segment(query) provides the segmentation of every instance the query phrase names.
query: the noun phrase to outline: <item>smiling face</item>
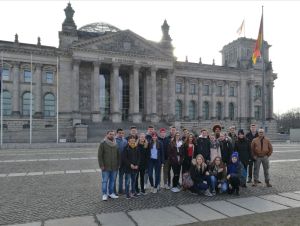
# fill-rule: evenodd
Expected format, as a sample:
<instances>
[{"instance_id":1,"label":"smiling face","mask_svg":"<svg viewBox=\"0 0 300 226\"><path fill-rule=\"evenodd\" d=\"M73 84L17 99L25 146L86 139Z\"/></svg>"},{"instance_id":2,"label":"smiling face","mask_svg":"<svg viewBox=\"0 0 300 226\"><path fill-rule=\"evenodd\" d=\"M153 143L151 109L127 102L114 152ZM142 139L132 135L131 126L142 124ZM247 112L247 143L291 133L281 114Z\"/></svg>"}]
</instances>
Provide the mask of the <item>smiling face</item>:
<instances>
[{"instance_id":1,"label":"smiling face","mask_svg":"<svg viewBox=\"0 0 300 226\"><path fill-rule=\"evenodd\" d=\"M201 165L203 162L203 160L201 156L197 156L196 161L198 165Z\"/></svg>"}]
</instances>

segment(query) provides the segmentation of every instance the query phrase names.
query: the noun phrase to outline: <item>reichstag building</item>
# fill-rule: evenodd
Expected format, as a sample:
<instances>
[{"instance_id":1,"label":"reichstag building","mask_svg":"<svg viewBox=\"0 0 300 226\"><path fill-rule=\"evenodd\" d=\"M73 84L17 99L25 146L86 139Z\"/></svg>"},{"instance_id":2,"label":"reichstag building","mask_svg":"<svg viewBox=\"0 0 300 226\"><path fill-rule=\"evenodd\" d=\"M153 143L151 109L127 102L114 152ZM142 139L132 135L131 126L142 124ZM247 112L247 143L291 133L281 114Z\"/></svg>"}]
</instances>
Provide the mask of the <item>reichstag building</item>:
<instances>
[{"instance_id":1,"label":"reichstag building","mask_svg":"<svg viewBox=\"0 0 300 226\"><path fill-rule=\"evenodd\" d=\"M76 126L86 125L87 131L90 125L111 122L112 125L127 122L134 124L165 123L169 125L173 124L189 128L211 128L213 124L219 123L226 128L231 125L246 129L250 123L254 122L259 124L262 117L262 59L258 60L257 64L252 65L251 58L255 40L242 37L224 46L221 51L222 57L222 65L208 64L202 64L201 59L197 63L177 61L173 53L172 39L169 34L169 26L166 20L161 24L162 37L160 42L150 41L129 30L121 30L116 27L106 23L92 23L78 29L73 18L74 11L69 3L65 9L65 19L62 24L62 29L59 33L59 47L43 46L38 38L37 44L20 43L17 33L14 41L0 41L0 50L3 54L4 61L3 74L3 88L4 142L11 142L15 141L26 142L29 124L31 90L30 85L32 78L33 110L33 137L36 142L51 141L56 139L56 106L59 102L59 137L76 137ZM273 87L277 74L273 73L272 65L269 59L269 50L271 46L265 40L266 84L266 116L269 133L276 132L276 123L273 117ZM31 54L33 69L31 73ZM59 97L57 102L57 92Z\"/></svg>"}]
</instances>

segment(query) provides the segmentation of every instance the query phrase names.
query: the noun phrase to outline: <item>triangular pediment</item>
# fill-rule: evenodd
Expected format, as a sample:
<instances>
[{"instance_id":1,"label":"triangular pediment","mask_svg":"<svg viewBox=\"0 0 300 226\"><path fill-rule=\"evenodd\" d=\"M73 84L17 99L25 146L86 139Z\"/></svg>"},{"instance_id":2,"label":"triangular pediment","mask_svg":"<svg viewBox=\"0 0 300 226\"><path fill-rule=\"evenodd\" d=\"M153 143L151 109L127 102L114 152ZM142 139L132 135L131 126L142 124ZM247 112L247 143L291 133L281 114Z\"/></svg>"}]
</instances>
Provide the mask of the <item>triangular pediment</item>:
<instances>
[{"instance_id":1,"label":"triangular pediment","mask_svg":"<svg viewBox=\"0 0 300 226\"><path fill-rule=\"evenodd\" d=\"M159 44L145 39L140 36L129 30L121 31L111 33L95 38L76 43L72 46L76 48L88 49L118 53L132 54L137 55L153 57L166 58L173 58L165 51L159 47Z\"/></svg>"}]
</instances>

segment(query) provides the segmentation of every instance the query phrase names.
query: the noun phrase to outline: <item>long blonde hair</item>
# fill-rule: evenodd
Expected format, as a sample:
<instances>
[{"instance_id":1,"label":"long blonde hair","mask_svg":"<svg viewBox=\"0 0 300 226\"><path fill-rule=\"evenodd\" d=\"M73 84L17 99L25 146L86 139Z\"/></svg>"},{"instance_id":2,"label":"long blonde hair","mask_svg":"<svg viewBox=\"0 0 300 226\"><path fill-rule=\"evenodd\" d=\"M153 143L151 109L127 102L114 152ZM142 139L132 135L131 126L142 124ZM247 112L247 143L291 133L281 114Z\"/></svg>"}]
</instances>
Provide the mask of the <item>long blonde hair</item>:
<instances>
[{"instance_id":1,"label":"long blonde hair","mask_svg":"<svg viewBox=\"0 0 300 226\"><path fill-rule=\"evenodd\" d=\"M144 148L148 148L148 142L146 138L145 139L145 134L143 133L142 132L137 140L137 144L136 142L137 145L141 143L142 144L140 139L141 135L144 135L144 141L143 145L144 143Z\"/></svg>"},{"instance_id":2,"label":"long blonde hair","mask_svg":"<svg viewBox=\"0 0 300 226\"><path fill-rule=\"evenodd\" d=\"M194 165L195 165L197 170L200 171L200 169L201 169L203 173L207 166L208 165L206 165L204 157L200 154L198 154L195 159L192 160ZM200 166L197 162L197 161L198 158L201 158L202 160L202 162Z\"/></svg>"}]
</instances>

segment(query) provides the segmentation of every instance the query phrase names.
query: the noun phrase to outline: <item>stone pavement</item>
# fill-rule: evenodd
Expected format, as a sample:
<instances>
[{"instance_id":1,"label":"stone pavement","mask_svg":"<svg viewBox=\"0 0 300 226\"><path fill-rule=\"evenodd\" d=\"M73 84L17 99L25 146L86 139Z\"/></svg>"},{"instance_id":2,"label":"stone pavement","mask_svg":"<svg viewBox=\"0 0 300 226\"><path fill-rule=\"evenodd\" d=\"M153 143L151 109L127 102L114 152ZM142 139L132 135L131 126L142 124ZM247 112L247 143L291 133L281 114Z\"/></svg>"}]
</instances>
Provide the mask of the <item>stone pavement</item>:
<instances>
[{"instance_id":1,"label":"stone pavement","mask_svg":"<svg viewBox=\"0 0 300 226\"><path fill-rule=\"evenodd\" d=\"M246 215L287 209L295 207L300 207L300 191L283 193L271 195L265 195L258 197L253 196L245 198L235 198L219 201L213 201L194 204L190 204L140 210L125 212L104 213L91 216L73 217L35 222L24 224L20 224L8 225L11 226L57 226L61 225L66 226L134 226L138 225L141 226L173 226L199 222L210 221Z\"/></svg>"},{"instance_id":2,"label":"stone pavement","mask_svg":"<svg viewBox=\"0 0 300 226\"><path fill-rule=\"evenodd\" d=\"M275 144L274 153L271 158L270 172L273 188L267 188L262 185L255 187L242 188L240 198L244 202L245 197L250 206L246 207L234 200L235 196L225 194L212 197L196 196L188 192L173 193L162 189L158 194L150 194L127 201L122 195L118 200L101 201L101 179L97 159L97 148L86 147L76 148L20 149L0 150L0 225L24 224L31 222L44 223L54 224L62 219L69 219L71 226L74 217L77 221L88 219L91 223L106 224L110 219L109 215L118 213L117 217L113 217L114 221L121 218L125 225L136 224L148 216L158 215L157 219L161 219L160 212L168 216L186 216L193 222L206 217L210 220L211 215L202 213L213 213L218 216L235 217L241 215L245 217L256 212L251 205L259 200L268 201L267 203L277 203L282 206L297 207L299 203L298 196L294 191L300 191L300 146L292 144ZM261 180L263 181L262 169L261 171ZM145 217L139 217L145 212ZM197 209L192 207L197 204ZM222 208L221 212L218 208Z\"/></svg>"}]
</instances>

